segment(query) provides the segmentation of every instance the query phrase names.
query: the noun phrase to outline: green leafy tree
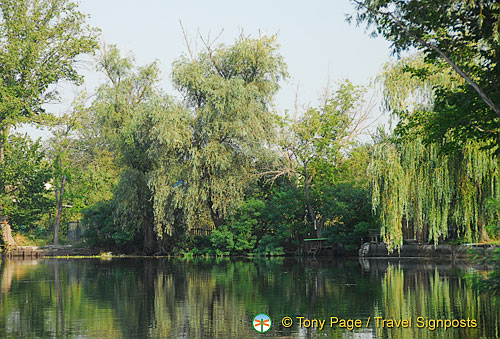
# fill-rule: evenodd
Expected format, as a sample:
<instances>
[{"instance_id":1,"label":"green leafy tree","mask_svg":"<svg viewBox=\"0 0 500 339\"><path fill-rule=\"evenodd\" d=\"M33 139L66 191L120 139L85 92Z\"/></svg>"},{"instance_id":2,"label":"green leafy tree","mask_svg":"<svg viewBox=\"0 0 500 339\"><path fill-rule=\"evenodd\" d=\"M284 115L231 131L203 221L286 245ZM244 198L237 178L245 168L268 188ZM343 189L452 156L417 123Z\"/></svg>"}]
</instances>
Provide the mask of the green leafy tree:
<instances>
[{"instance_id":1,"label":"green leafy tree","mask_svg":"<svg viewBox=\"0 0 500 339\"><path fill-rule=\"evenodd\" d=\"M158 230L163 230L165 234L172 233L175 211L181 209L189 227L195 226L197 216L209 214L212 224L206 227L220 227L224 221L242 202L246 188L256 179L258 159L271 151L265 147L273 135L275 119L271 105L273 97L279 87L278 82L287 76L284 60L278 53L275 38L266 36L255 39L242 37L231 46L221 45L214 48L208 44L203 52L190 58L182 57L173 64L173 83L183 95L187 109L178 109L167 112L154 120L152 156L159 161L149 181L154 194L154 208Z\"/></svg>"},{"instance_id":2,"label":"green leafy tree","mask_svg":"<svg viewBox=\"0 0 500 339\"><path fill-rule=\"evenodd\" d=\"M135 66L133 58L120 56L120 51L114 46L104 49L98 65L99 69L107 76L108 82L99 88L97 96L90 109L97 124L95 133L102 147L110 151L114 158L115 165L120 172L120 178L114 191L113 201L114 211L113 215L115 224L117 228L115 236L121 238L119 243L124 243L125 239L131 242L142 238L142 249L151 255L157 250L156 234L154 230L153 198L151 190L148 185L149 173L153 170L154 162L149 155L152 141L150 133L154 126L152 120L154 116L164 114L169 106L169 99L163 96L156 88L159 77L159 71L156 63L140 67Z\"/></svg>"},{"instance_id":3,"label":"green leafy tree","mask_svg":"<svg viewBox=\"0 0 500 339\"><path fill-rule=\"evenodd\" d=\"M53 188L55 196L55 208L54 225L53 229L54 233L53 240L55 245L59 243L59 234L63 212L64 203L66 199L67 182L72 180L72 173L75 168L75 152L74 148L75 140L74 134L77 127L76 118L75 114L69 114L59 117L52 128L53 137L48 141L48 152L52 162L53 174L51 184Z\"/></svg>"},{"instance_id":4,"label":"green leafy tree","mask_svg":"<svg viewBox=\"0 0 500 339\"><path fill-rule=\"evenodd\" d=\"M404 228L410 224L417 239L431 241L437 244L440 239L447 238L451 232L468 241L476 241L484 237L484 225L498 221L498 213L492 213L487 208L488 199L492 197L497 198L500 191L497 183L499 178L498 163L491 152L484 149L484 145L474 142L465 145L463 149L448 153L440 152L440 144L425 145L419 137L415 135L398 143L388 141L375 145L374 157L370 167L373 189L373 206L380 214L382 222L382 234L391 249L402 245Z\"/></svg>"},{"instance_id":5,"label":"green leafy tree","mask_svg":"<svg viewBox=\"0 0 500 339\"><path fill-rule=\"evenodd\" d=\"M5 161L6 151L9 133L12 127L22 123L41 122L47 118L42 105L58 97L57 89L54 85L63 80L78 83L81 79L76 70L75 65L77 57L82 54L94 51L95 46L96 31L85 24L86 16L78 11L76 4L67 0L49 0L35 1L1 0L0 5L0 156L0 164ZM9 193L7 185L16 185L16 183L9 182L0 188L3 193Z\"/></svg>"},{"instance_id":6,"label":"green leafy tree","mask_svg":"<svg viewBox=\"0 0 500 339\"><path fill-rule=\"evenodd\" d=\"M55 202L54 231L54 243L58 245L59 239L59 233L63 216L63 208L67 208L70 213L71 209L78 210L88 206L82 205L81 200L85 200L91 194L91 190L85 190L85 184L91 184L94 178L90 175L84 176L88 183L83 183L81 179L82 173L91 168L91 164L96 161L91 154L86 154L86 149L82 146L85 141L81 139L79 132L87 127L82 124L81 112L85 111L85 95L84 93L73 102L69 112L62 115L54 119L51 124L52 138L49 139L47 145L47 153L52 165L52 175L51 186L53 187ZM98 187L97 190L106 191L106 186L102 187Z\"/></svg>"},{"instance_id":7,"label":"green leafy tree","mask_svg":"<svg viewBox=\"0 0 500 339\"><path fill-rule=\"evenodd\" d=\"M50 167L45 158L45 154L42 148L40 141L32 141L28 136L24 136L17 134L11 134L5 152L7 156L4 161L0 163L0 185L6 189L0 192L0 215L9 215L14 230L27 232L33 229L41 215L49 210L50 202L44 185L50 180Z\"/></svg>"},{"instance_id":8,"label":"green leafy tree","mask_svg":"<svg viewBox=\"0 0 500 339\"><path fill-rule=\"evenodd\" d=\"M54 242L58 243L61 226L63 221L78 220L82 217L80 211L102 200L110 200L113 195L113 189L117 182L118 173L115 167L114 158L108 147L104 146L95 133L97 128L96 122L91 110L86 107L87 96L83 92L72 104L68 112L56 118L52 119L50 129L53 136L47 141L46 154L52 165L52 177L50 183L54 196L53 206L55 207L54 228Z\"/></svg>"},{"instance_id":9,"label":"green leafy tree","mask_svg":"<svg viewBox=\"0 0 500 339\"><path fill-rule=\"evenodd\" d=\"M425 54L426 60L439 68L452 68L464 81L454 88L446 87L440 88L434 108L434 114L420 118L420 123L431 127L425 130L440 142L450 133L461 142L472 138L487 141L495 146L499 140L500 108L500 90L498 85L500 78L500 65L498 61L500 49L499 37L500 7L497 1L448 0L444 1L431 0L419 1L385 1L371 0L359 1L353 0L356 6L358 22L364 22L369 26L374 26L374 34L380 34L392 43L393 49L396 53L413 48L421 49Z\"/></svg>"},{"instance_id":10,"label":"green leafy tree","mask_svg":"<svg viewBox=\"0 0 500 339\"><path fill-rule=\"evenodd\" d=\"M43 104L56 99L58 94L56 87L52 86L62 80L78 83L81 79L75 68L75 61L78 56L85 53L93 52L96 47L96 31L85 24L86 16L78 11L76 4L66 0L21 1L15 0L1 0L0 5L0 38L1 42L0 57L0 131L0 163L5 159L5 148L10 128L20 123L39 121L44 113Z\"/></svg>"},{"instance_id":11,"label":"green leafy tree","mask_svg":"<svg viewBox=\"0 0 500 339\"><path fill-rule=\"evenodd\" d=\"M110 249L118 249L126 252L131 240L135 234L135 230L131 230L119 228L115 224L113 215L115 210L114 201L110 200L111 201L100 201L83 210L82 209L83 217L82 222L86 229L85 234L86 241L89 245Z\"/></svg>"},{"instance_id":12,"label":"green leafy tree","mask_svg":"<svg viewBox=\"0 0 500 339\"><path fill-rule=\"evenodd\" d=\"M276 177L287 174L294 176L299 179L303 187L306 205L310 219L318 237L320 238L327 216L320 214L318 208L314 203L314 196L321 194L314 188L322 183L331 184L336 182L340 168L345 161L347 152L351 149L357 138L369 125L371 106L364 101L365 89L354 85L347 80L340 84L338 88L333 94L326 97L322 106L308 109L301 118L284 127L281 140L278 145L282 160L281 169L268 171Z\"/></svg>"},{"instance_id":13,"label":"green leafy tree","mask_svg":"<svg viewBox=\"0 0 500 339\"><path fill-rule=\"evenodd\" d=\"M498 162L487 142L474 140L457 142L454 148L444 152L447 141L425 140L426 126L418 123L413 117L435 110L435 98L441 94L436 88L452 88L458 84L456 78L449 72L422 77L413 77L414 71L427 68L420 57L404 59L391 66L387 66L383 76L384 82L384 94L387 106L393 109L399 120L394 137L381 138L374 148L374 154L369 169L372 180L372 201L374 209L380 213L382 228L382 235L391 250L402 245L405 230L411 232L407 236L415 237L422 242L426 240L435 244L451 235L470 241L478 240L485 237L484 226L496 221L500 215L488 208L489 199L497 199L499 193L498 180ZM452 135L446 137L453 139Z\"/></svg>"}]
</instances>

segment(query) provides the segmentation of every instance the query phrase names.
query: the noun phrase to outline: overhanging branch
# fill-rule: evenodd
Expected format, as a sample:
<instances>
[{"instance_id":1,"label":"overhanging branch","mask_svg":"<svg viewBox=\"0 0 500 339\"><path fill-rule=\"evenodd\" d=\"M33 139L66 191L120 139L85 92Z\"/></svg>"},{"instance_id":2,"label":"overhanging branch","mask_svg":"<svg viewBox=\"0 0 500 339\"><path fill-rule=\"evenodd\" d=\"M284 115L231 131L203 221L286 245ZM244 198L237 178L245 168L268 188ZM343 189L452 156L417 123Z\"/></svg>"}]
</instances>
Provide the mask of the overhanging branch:
<instances>
[{"instance_id":1,"label":"overhanging branch","mask_svg":"<svg viewBox=\"0 0 500 339\"><path fill-rule=\"evenodd\" d=\"M422 38L412 33L404 23L397 18L390 12L384 12L371 8L362 2L361 1L353 0L357 5L366 9L367 11L387 17L391 18L404 32L417 41L424 47L428 48L434 51L440 55L462 78L477 92L480 97L486 104L489 107L495 112L498 117L500 117L500 109L489 97L478 84L474 81L467 75L463 69L454 62L438 47L431 43L426 41Z\"/></svg>"}]
</instances>

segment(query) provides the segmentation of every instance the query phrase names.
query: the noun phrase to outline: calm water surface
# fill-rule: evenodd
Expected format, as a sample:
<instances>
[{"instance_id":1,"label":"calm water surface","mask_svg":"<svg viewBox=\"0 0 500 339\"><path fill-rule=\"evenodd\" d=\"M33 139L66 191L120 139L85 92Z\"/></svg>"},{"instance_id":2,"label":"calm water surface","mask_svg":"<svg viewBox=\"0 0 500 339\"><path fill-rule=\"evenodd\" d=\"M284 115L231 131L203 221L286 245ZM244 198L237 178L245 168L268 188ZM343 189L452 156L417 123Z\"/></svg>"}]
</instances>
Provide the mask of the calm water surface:
<instances>
[{"instance_id":1,"label":"calm water surface","mask_svg":"<svg viewBox=\"0 0 500 339\"><path fill-rule=\"evenodd\" d=\"M46 259L34 261L0 261L0 338L7 338L245 338L311 338L322 337L345 338L491 338L500 337L500 301L474 291L463 276L470 271L469 267L454 264L416 261L300 260L283 259L273 260L202 260L186 261L171 259L114 259L106 261L81 259L64 260ZM473 319L477 321L477 328L441 329L417 328L416 317L423 319ZM265 334L259 334L252 327L252 319L259 313L267 313L273 321L271 329ZM377 328L374 317L399 320L412 318L412 328ZM362 320L363 327L352 330L330 326L330 317ZM323 329L299 327L297 316L326 321ZM292 317L294 324L288 329L280 322L284 316Z\"/></svg>"}]
</instances>

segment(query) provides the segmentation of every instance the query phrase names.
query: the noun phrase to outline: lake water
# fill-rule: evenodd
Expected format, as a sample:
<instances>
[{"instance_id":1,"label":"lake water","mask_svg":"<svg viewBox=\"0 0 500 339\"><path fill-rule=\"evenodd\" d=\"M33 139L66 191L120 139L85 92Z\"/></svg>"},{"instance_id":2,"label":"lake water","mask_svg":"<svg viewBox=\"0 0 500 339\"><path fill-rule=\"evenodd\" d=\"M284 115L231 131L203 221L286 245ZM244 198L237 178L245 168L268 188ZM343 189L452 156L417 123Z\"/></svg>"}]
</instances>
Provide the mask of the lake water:
<instances>
[{"instance_id":1,"label":"lake water","mask_svg":"<svg viewBox=\"0 0 500 339\"><path fill-rule=\"evenodd\" d=\"M2 260L0 268L0 338L7 338L237 338L311 338L322 337L345 338L494 338L500 336L500 301L478 293L471 288L464 276L472 270L464 265L420 261L354 260L345 259L332 261L279 259L233 260L194 260L129 258L103 261L98 259L47 259L32 261ZM272 321L270 330L262 335L252 327L254 317L261 313L268 314ZM323 327L307 327L312 319L325 321ZM284 327L281 320L289 316L293 322L292 327ZM463 327L443 329L446 319L450 324ZM444 319L440 324L436 319Z\"/></svg>"}]
</instances>

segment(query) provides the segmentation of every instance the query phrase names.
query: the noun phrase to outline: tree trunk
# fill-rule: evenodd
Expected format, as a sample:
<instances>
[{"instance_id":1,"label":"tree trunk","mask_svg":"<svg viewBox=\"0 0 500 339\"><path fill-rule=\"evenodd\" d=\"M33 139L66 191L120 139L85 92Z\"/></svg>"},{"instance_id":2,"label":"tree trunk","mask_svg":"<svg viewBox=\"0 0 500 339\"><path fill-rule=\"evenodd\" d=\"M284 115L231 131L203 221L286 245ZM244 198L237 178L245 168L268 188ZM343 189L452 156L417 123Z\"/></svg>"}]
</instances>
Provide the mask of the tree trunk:
<instances>
[{"instance_id":1,"label":"tree trunk","mask_svg":"<svg viewBox=\"0 0 500 339\"><path fill-rule=\"evenodd\" d=\"M13 238L11 233L11 229L10 225L8 221L8 216L1 216L2 209L0 205L0 217L1 235L3 243L5 247L5 251L8 252L12 248L17 246L17 245ZM6 125L0 129L0 165L5 161L5 148L7 141L10 128L10 125ZM5 190L5 187L0 187L1 190Z\"/></svg>"},{"instance_id":2,"label":"tree trunk","mask_svg":"<svg viewBox=\"0 0 500 339\"><path fill-rule=\"evenodd\" d=\"M2 240L5 247L4 251L7 252L12 248L17 246L17 244L13 238L11 232L11 228L7 217L4 217L0 216L0 220L1 232Z\"/></svg>"},{"instance_id":3,"label":"tree trunk","mask_svg":"<svg viewBox=\"0 0 500 339\"><path fill-rule=\"evenodd\" d=\"M152 201L152 194L151 189L147 188L147 184L144 182L138 192L140 201L143 201L142 207L144 215L142 221L143 251L148 255L154 254L159 251L159 246L154 228L154 215Z\"/></svg>"},{"instance_id":4,"label":"tree trunk","mask_svg":"<svg viewBox=\"0 0 500 339\"><path fill-rule=\"evenodd\" d=\"M481 222L478 222L479 234L479 242L487 242L491 241L490 237L489 237L487 232L486 229Z\"/></svg>"},{"instance_id":5,"label":"tree trunk","mask_svg":"<svg viewBox=\"0 0 500 339\"><path fill-rule=\"evenodd\" d=\"M10 125L6 125L0 129L0 163L3 163L5 158L5 146L7 142L10 129Z\"/></svg>"},{"instance_id":6,"label":"tree trunk","mask_svg":"<svg viewBox=\"0 0 500 339\"><path fill-rule=\"evenodd\" d=\"M208 207L210 212L211 218L214 224L214 228L217 229L222 225L224 220L220 216L218 212L213 208L213 204L211 194L211 189L209 189Z\"/></svg>"},{"instance_id":7,"label":"tree trunk","mask_svg":"<svg viewBox=\"0 0 500 339\"><path fill-rule=\"evenodd\" d=\"M56 212L54 220L54 244L57 245L59 241L59 232L62 213L63 207L63 201L65 184L66 180L66 176L62 174L61 186L59 187L56 186L55 194L56 198Z\"/></svg>"},{"instance_id":8,"label":"tree trunk","mask_svg":"<svg viewBox=\"0 0 500 339\"><path fill-rule=\"evenodd\" d=\"M143 243L143 247L146 254L151 255L157 252L158 246L157 247L156 235L154 229L151 213L150 214L147 210L145 219L143 223L143 236L144 234Z\"/></svg>"},{"instance_id":9,"label":"tree trunk","mask_svg":"<svg viewBox=\"0 0 500 339\"><path fill-rule=\"evenodd\" d=\"M144 241L143 245L145 253L149 255L156 253L155 252L155 240L153 226L145 223L144 228Z\"/></svg>"},{"instance_id":10,"label":"tree trunk","mask_svg":"<svg viewBox=\"0 0 500 339\"><path fill-rule=\"evenodd\" d=\"M323 229L324 229L324 225L325 221L323 217L322 219L321 216L319 220L317 220L317 228L316 233L318 238L321 238Z\"/></svg>"},{"instance_id":11,"label":"tree trunk","mask_svg":"<svg viewBox=\"0 0 500 339\"><path fill-rule=\"evenodd\" d=\"M306 201L307 208L311 219L313 223L314 229L316 231L318 239L320 236L321 238L321 229L317 227L317 220L315 212L311 202L310 193L311 186L310 185L311 178L307 175L307 164L305 164L304 167L304 174L303 172L304 180L304 186Z\"/></svg>"},{"instance_id":12,"label":"tree trunk","mask_svg":"<svg viewBox=\"0 0 500 339\"><path fill-rule=\"evenodd\" d=\"M218 213L213 210L211 206L210 209L210 211L212 220L214 224L214 228L217 229L222 225L223 221L223 219L219 217Z\"/></svg>"}]
</instances>

